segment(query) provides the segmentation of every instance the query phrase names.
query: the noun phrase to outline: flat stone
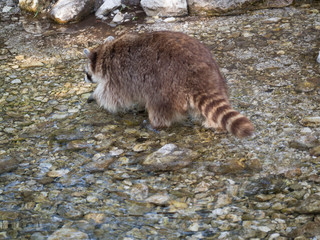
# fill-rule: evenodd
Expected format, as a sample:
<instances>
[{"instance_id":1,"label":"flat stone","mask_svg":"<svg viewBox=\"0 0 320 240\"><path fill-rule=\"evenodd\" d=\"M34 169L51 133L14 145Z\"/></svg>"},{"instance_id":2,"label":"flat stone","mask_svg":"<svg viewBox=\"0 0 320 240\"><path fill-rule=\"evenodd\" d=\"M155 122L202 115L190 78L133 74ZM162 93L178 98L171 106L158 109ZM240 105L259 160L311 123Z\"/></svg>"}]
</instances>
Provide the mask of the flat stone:
<instances>
[{"instance_id":1,"label":"flat stone","mask_svg":"<svg viewBox=\"0 0 320 240\"><path fill-rule=\"evenodd\" d=\"M21 83L21 80L19 79L15 79L10 82L13 84L17 84Z\"/></svg>"},{"instance_id":2,"label":"flat stone","mask_svg":"<svg viewBox=\"0 0 320 240\"><path fill-rule=\"evenodd\" d=\"M60 239L69 240L75 240L73 239L82 240L89 240L89 236L85 233L75 229L69 228L61 228L53 233L53 234L48 237L48 240L62 240Z\"/></svg>"},{"instance_id":3,"label":"flat stone","mask_svg":"<svg viewBox=\"0 0 320 240\"><path fill-rule=\"evenodd\" d=\"M147 170L158 171L167 171L180 169L185 167L188 166L197 155L196 153L189 149L181 149L176 146L177 145L171 144L167 144L165 145L155 152L147 156L143 163Z\"/></svg>"},{"instance_id":4,"label":"flat stone","mask_svg":"<svg viewBox=\"0 0 320 240\"><path fill-rule=\"evenodd\" d=\"M18 167L19 163L17 159L13 157L9 156L4 156L4 154L2 155L0 155L0 174L7 172L10 172L14 170Z\"/></svg>"},{"instance_id":5,"label":"flat stone","mask_svg":"<svg viewBox=\"0 0 320 240\"><path fill-rule=\"evenodd\" d=\"M311 196L304 200L302 200L300 204L296 209L297 212L307 214L320 214L320 196L318 195L311 195Z\"/></svg>"},{"instance_id":6,"label":"flat stone","mask_svg":"<svg viewBox=\"0 0 320 240\"><path fill-rule=\"evenodd\" d=\"M45 65L41 62L39 61L38 61L31 61L33 62L24 63L20 65L20 68L28 68L41 67Z\"/></svg>"},{"instance_id":7,"label":"flat stone","mask_svg":"<svg viewBox=\"0 0 320 240\"><path fill-rule=\"evenodd\" d=\"M316 116L314 117L308 117L304 118L301 120L301 124L305 126L320 126L320 117Z\"/></svg>"},{"instance_id":8,"label":"flat stone","mask_svg":"<svg viewBox=\"0 0 320 240\"><path fill-rule=\"evenodd\" d=\"M158 205L167 205L170 198L168 194L157 194L153 195L149 197L145 200L146 202L151 203Z\"/></svg>"}]
</instances>

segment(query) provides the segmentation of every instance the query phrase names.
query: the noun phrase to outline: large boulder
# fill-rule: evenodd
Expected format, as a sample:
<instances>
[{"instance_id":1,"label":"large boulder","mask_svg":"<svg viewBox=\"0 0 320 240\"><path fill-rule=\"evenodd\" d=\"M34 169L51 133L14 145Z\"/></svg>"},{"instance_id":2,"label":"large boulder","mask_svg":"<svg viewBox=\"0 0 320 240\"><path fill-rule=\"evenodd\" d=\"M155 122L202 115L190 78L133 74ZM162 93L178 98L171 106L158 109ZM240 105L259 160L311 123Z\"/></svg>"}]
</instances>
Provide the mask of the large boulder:
<instances>
[{"instance_id":1,"label":"large boulder","mask_svg":"<svg viewBox=\"0 0 320 240\"><path fill-rule=\"evenodd\" d=\"M293 2L293 0L267 0L263 1L255 0L187 0L190 14L194 15L207 16L225 15L230 14L238 14L247 12L249 10L253 10L267 8L272 8L290 6Z\"/></svg>"},{"instance_id":2,"label":"large boulder","mask_svg":"<svg viewBox=\"0 0 320 240\"><path fill-rule=\"evenodd\" d=\"M188 14L187 4L186 0L174 0L170 1L164 0L141 0L141 5L143 9L148 16L165 16L163 17L172 16L183 16Z\"/></svg>"},{"instance_id":3,"label":"large boulder","mask_svg":"<svg viewBox=\"0 0 320 240\"><path fill-rule=\"evenodd\" d=\"M51 17L57 22L62 24L70 22L75 22L79 21L88 15L93 11L95 4L95 0L59 0L53 7L50 13Z\"/></svg>"}]
</instances>

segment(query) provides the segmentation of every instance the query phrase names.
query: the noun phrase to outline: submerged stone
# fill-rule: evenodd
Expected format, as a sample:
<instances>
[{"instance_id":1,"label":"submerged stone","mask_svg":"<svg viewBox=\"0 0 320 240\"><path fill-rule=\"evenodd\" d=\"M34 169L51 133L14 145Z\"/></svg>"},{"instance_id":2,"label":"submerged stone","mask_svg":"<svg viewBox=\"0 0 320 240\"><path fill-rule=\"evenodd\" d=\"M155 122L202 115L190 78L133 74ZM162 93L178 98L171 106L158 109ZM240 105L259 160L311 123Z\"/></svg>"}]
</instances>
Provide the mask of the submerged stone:
<instances>
[{"instance_id":1,"label":"submerged stone","mask_svg":"<svg viewBox=\"0 0 320 240\"><path fill-rule=\"evenodd\" d=\"M10 156L8 156L0 155L0 174L7 172L9 172L14 170L18 167L19 163L18 160Z\"/></svg>"},{"instance_id":2,"label":"submerged stone","mask_svg":"<svg viewBox=\"0 0 320 240\"><path fill-rule=\"evenodd\" d=\"M61 228L53 233L53 234L48 237L48 240L62 240L60 239L69 240L75 240L73 239L81 240L85 240L89 239L89 236L85 233L75 229L69 228Z\"/></svg>"},{"instance_id":3,"label":"submerged stone","mask_svg":"<svg viewBox=\"0 0 320 240\"><path fill-rule=\"evenodd\" d=\"M167 144L165 145L155 152L147 156L143 163L147 170L158 171L166 171L177 170L185 167L191 164L192 160L198 155L196 153L189 149L181 149L176 146L177 145L171 144Z\"/></svg>"}]
</instances>

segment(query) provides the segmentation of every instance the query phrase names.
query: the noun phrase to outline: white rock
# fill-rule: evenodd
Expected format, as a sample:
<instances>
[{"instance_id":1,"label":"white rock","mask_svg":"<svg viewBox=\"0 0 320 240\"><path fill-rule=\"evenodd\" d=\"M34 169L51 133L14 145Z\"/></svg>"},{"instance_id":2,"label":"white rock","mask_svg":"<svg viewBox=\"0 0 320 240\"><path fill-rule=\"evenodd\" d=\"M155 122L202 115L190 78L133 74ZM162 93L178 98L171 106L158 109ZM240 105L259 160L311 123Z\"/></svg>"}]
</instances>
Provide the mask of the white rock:
<instances>
[{"instance_id":1,"label":"white rock","mask_svg":"<svg viewBox=\"0 0 320 240\"><path fill-rule=\"evenodd\" d=\"M112 21L115 23L121 23L123 21L124 17L122 13L120 12L118 12L114 17Z\"/></svg>"},{"instance_id":2,"label":"white rock","mask_svg":"<svg viewBox=\"0 0 320 240\"><path fill-rule=\"evenodd\" d=\"M190 225L188 229L191 231L196 232L199 230L199 225L196 221L196 223L194 223L191 225Z\"/></svg>"},{"instance_id":3,"label":"white rock","mask_svg":"<svg viewBox=\"0 0 320 240\"><path fill-rule=\"evenodd\" d=\"M317 62L320 63L320 50L317 58Z\"/></svg>"},{"instance_id":4,"label":"white rock","mask_svg":"<svg viewBox=\"0 0 320 240\"><path fill-rule=\"evenodd\" d=\"M95 2L94 0L81 0L83 1L75 0L59 0L53 7L50 13L52 18L59 23L66 23L72 21L78 21L90 14L94 6Z\"/></svg>"},{"instance_id":5,"label":"white rock","mask_svg":"<svg viewBox=\"0 0 320 240\"><path fill-rule=\"evenodd\" d=\"M151 196L145 200L146 202L151 203L158 205L163 205L167 204L170 198L168 194L164 193L166 194L156 194Z\"/></svg>"},{"instance_id":6,"label":"white rock","mask_svg":"<svg viewBox=\"0 0 320 240\"><path fill-rule=\"evenodd\" d=\"M176 18L172 17L170 17L165 19L162 21L169 23L177 21L176 20Z\"/></svg>"},{"instance_id":7,"label":"white rock","mask_svg":"<svg viewBox=\"0 0 320 240\"><path fill-rule=\"evenodd\" d=\"M113 10L121 6L121 0L105 0L103 4L101 6L96 12L95 15L97 16L106 15L108 14Z\"/></svg>"},{"instance_id":8,"label":"white rock","mask_svg":"<svg viewBox=\"0 0 320 240\"><path fill-rule=\"evenodd\" d=\"M13 8L9 6L5 6L2 10L3 13L7 13L11 11L10 10Z\"/></svg>"},{"instance_id":9,"label":"white rock","mask_svg":"<svg viewBox=\"0 0 320 240\"><path fill-rule=\"evenodd\" d=\"M15 79L10 82L13 84L17 84L21 83L21 80L19 79Z\"/></svg>"},{"instance_id":10,"label":"white rock","mask_svg":"<svg viewBox=\"0 0 320 240\"><path fill-rule=\"evenodd\" d=\"M183 16L188 14L187 5L187 1L185 0L174 0L170 1L164 0L141 0L141 5L143 9L148 16L157 16L155 15L162 16Z\"/></svg>"}]
</instances>

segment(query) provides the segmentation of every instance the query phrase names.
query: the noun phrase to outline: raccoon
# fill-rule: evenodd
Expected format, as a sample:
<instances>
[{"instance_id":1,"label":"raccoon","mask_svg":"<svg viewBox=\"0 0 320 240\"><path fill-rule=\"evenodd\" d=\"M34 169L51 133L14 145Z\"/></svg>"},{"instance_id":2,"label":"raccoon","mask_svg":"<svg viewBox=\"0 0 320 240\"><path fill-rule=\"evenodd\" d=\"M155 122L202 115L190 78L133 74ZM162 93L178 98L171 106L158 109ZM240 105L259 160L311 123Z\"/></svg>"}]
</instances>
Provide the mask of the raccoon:
<instances>
[{"instance_id":1,"label":"raccoon","mask_svg":"<svg viewBox=\"0 0 320 240\"><path fill-rule=\"evenodd\" d=\"M205 127L229 132L240 138L247 137L253 134L254 128L250 120L231 107L228 97L228 92L225 80L219 68L210 51L199 41L182 33L166 31L138 34L126 34L115 40L107 42L91 50L85 49L84 52L88 59L85 69L85 80L89 82L98 83L96 88L89 100L95 100L102 107L111 112L128 108L134 104L138 104L146 107L151 126L156 129L166 127L186 116L189 111L203 116Z\"/></svg>"}]
</instances>

